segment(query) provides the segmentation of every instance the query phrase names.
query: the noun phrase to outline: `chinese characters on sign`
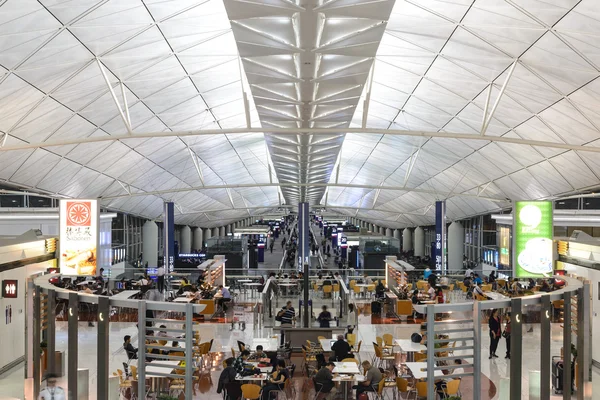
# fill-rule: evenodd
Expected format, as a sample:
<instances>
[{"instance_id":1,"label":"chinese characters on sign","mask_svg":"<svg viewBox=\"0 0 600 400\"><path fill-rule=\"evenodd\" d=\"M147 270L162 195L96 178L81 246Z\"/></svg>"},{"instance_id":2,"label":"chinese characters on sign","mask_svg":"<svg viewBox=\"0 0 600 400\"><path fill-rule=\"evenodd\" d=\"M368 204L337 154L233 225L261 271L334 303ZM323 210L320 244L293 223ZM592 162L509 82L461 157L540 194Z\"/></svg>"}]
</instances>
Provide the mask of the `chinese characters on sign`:
<instances>
[{"instance_id":1,"label":"chinese characters on sign","mask_svg":"<svg viewBox=\"0 0 600 400\"><path fill-rule=\"evenodd\" d=\"M78 200L66 199L60 201L60 273L67 275L95 275L97 266L97 255L99 220L98 200Z\"/></svg>"}]
</instances>

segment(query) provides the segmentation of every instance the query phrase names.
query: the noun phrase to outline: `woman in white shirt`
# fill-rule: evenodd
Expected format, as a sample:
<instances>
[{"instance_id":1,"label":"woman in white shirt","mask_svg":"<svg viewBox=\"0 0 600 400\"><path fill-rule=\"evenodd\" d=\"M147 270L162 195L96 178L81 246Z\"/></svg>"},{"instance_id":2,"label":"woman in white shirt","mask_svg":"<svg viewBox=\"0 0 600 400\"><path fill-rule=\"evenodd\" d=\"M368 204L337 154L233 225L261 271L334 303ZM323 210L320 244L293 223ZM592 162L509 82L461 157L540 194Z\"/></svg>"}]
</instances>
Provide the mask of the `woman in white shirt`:
<instances>
[{"instance_id":1,"label":"woman in white shirt","mask_svg":"<svg viewBox=\"0 0 600 400\"><path fill-rule=\"evenodd\" d=\"M357 313L354 304L350 303L348 306L349 309L348 314L348 318L347 322L349 331L351 328L352 330L356 329L357 325Z\"/></svg>"}]
</instances>

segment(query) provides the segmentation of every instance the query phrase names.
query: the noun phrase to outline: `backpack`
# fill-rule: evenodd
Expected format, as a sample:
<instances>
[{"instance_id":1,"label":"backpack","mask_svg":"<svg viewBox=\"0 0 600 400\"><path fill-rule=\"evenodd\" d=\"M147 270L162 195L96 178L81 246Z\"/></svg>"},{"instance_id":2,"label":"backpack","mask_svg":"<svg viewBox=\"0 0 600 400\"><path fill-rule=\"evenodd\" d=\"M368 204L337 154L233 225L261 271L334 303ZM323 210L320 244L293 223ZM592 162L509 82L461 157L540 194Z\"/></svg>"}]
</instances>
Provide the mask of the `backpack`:
<instances>
[{"instance_id":1,"label":"backpack","mask_svg":"<svg viewBox=\"0 0 600 400\"><path fill-rule=\"evenodd\" d=\"M283 315L285 314L285 310L280 310L277 315L276 314L275 320L281 322L282 320Z\"/></svg>"}]
</instances>

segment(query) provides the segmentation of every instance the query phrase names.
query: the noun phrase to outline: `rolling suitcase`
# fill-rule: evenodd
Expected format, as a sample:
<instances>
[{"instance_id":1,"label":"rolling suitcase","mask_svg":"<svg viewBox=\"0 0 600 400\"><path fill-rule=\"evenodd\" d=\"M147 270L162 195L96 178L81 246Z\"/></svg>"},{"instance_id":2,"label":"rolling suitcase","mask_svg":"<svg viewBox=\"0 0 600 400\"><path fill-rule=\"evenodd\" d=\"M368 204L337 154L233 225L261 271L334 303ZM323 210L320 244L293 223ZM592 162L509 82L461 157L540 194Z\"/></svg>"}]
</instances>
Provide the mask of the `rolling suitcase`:
<instances>
[{"instance_id":1,"label":"rolling suitcase","mask_svg":"<svg viewBox=\"0 0 600 400\"><path fill-rule=\"evenodd\" d=\"M552 359L552 385L554 389L555 394L563 393L563 372L564 368L563 361L560 356L553 356Z\"/></svg>"}]
</instances>

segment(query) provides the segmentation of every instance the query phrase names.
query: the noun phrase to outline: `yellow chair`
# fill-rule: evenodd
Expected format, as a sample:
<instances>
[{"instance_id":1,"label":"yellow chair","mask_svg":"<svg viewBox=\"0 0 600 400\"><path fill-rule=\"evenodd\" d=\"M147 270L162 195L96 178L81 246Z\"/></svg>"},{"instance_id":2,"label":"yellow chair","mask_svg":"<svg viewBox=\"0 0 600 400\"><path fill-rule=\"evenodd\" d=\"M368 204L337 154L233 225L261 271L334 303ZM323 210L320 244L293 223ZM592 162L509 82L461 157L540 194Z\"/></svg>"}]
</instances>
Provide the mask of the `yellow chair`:
<instances>
[{"instance_id":1,"label":"yellow chair","mask_svg":"<svg viewBox=\"0 0 600 400\"><path fill-rule=\"evenodd\" d=\"M328 295L327 298L329 298L331 296L333 289L331 285L324 285L323 288L324 299L326 296L325 297L326 293Z\"/></svg>"},{"instance_id":2,"label":"yellow chair","mask_svg":"<svg viewBox=\"0 0 600 400\"><path fill-rule=\"evenodd\" d=\"M402 398L402 394L407 394L407 399L409 394L414 391L414 389L409 387L408 382L406 379L399 377L396 378L396 383L397 389L401 396Z\"/></svg>"},{"instance_id":3,"label":"yellow chair","mask_svg":"<svg viewBox=\"0 0 600 400\"><path fill-rule=\"evenodd\" d=\"M346 358L341 361L343 362L353 362L357 364L358 366L359 362L357 359L353 358Z\"/></svg>"},{"instance_id":4,"label":"yellow chair","mask_svg":"<svg viewBox=\"0 0 600 400\"><path fill-rule=\"evenodd\" d=\"M352 290L356 284L356 280L350 280L349 285L349 286Z\"/></svg>"},{"instance_id":5,"label":"yellow chair","mask_svg":"<svg viewBox=\"0 0 600 400\"><path fill-rule=\"evenodd\" d=\"M448 290L450 291L453 291L455 286L455 284L451 284L448 286Z\"/></svg>"},{"instance_id":6,"label":"yellow chair","mask_svg":"<svg viewBox=\"0 0 600 400\"><path fill-rule=\"evenodd\" d=\"M418 352L417 351L414 355L414 360L415 362L426 361L427 357L427 354Z\"/></svg>"},{"instance_id":7,"label":"yellow chair","mask_svg":"<svg viewBox=\"0 0 600 400\"><path fill-rule=\"evenodd\" d=\"M348 343L352 348L356 344L356 340L357 338L356 334L350 334L350 333L346 335L346 339Z\"/></svg>"},{"instance_id":8,"label":"yellow chair","mask_svg":"<svg viewBox=\"0 0 600 400\"><path fill-rule=\"evenodd\" d=\"M326 339L325 336L319 336L317 337L319 341L322 339Z\"/></svg>"},{"instance_id":9,"label":"yellow chair","mask_svg":"<svg viewBox=\"0 0 600 400\"><path fill-rule=\"evenodd\" d=\"M426 281L417 281L416 285L418 290L421 291L425 290L427 287L428 282Z\"/></svg>"},{"instance_id":10,"label":"yellow chair","mask_svg":"<svg viewBox=\"0 0 600 400\"><path fill-rule=\"evenodd\" d=\"M427 386L427 382L426 381L422 381L416 383L417 398L425 398L425 400L428 396Z\"/></svg>"},{"instance_id":11,"label":"yellow chair","mask_svg":"<svg viewBox=\"0 0 600 400\"><path fill-rule=\"evenodd\" d=\"M408 319L408 316L413 316L413 305L411 300L398 300L397 303L396 307L396 311L397 315L401 317L402 320Z\"/></svg>"},{"instance_id":12,"label":"yellow chair","mask_svg":"<svg viewBox=\"0 0 600 400\"><path fill-rule=\"evenodd\" d=\"M135 365L131 365L130 367L131 371L132 379L136 381L138 380L138 374L137 367Z\"/></svg>"},{"instance_id":13,"label":"yellow chair","mask_svg":"<svg viewBox=\"0 0 600 400\"><path fill-rule=\"evenodd\" d=\"M383 363L384 361L388 363L388 364L391 362L395 362L395 357L394 355L384 354L382 349L377 343L373 343L375 352L375 356L372 364L376 365L375 364L375 362L378 361L377 367L380 367Z\"/></svg>"},{"instance_id":14,"label":"yellow chair","mask_svg":"<svg viewBox=\"0 0 600 400\"><path fill-rule=\"evenodd\" d=\"M500 279L496 280L496 281L498 288L500 288L505 289L506 285L506 280L502 279Z\"/></svg>"},{"instance_id":15,"label":"yellow chair","mask_svg":"<svg viewBox=\"0 0 600 400\"><path fill-rule=\"evenodd\" d=\"M337 295L333 296L337 298L339 294L340 290L340 288L339 284L333 284L332 289L333 293Z\"/></svg>"},{"instance_id":16,"label":"yellow chair","mask_svg":"<svg viewBox=\"0 0 600 400\"><path fill-rule=\"evenodd\" d=\"M477 293L475 293L475 300L479 301L483 301L487 300L487 297L484 296Z\"/></svg>"},{"instance_id":17,"label":"yellow chair","mask_svg":"<svg viewBox=\"0 0 600 400\"><path fill-rule=\"evenodd\" d=\"M355 286L354 285L352 290L354 291L355 297L359 297L361 293L361 287Z\"/></svg>"},{"instance_id":18,"label":"yellow chair","mask_svg":"<svg viewBox=\"0 0 600 400\"><path fill-rule=\"evenodd\" d=\"M375 292L375 287L377 287L373 284L367 286L366 290L372 298Z\"/></svg>"},{"instance_id":19,"label":"yellow chair","mask_svg":"<svg viewBox=\"0 0 600 400\"><path fill-rule=\"evenodd\" d=\"M413 286L413 285L414 284L410 283L408 284L407 285L407 291L411 291Z\"/></svg>"},{"instance_id":20,"label":"yellow chair","mask_svg":"<svg viewBox=\"0 0 600 400\"><path fill-rule=\"evenodd\" d=\"M446 388L443 390L445 397L456 396L460 395L459 394L459 388L461 381L461 379L454 379L446 383Z\"/></svg>"},{"instance_id":21,"label":"yellow chair","mask_svg":"<svg viewBox=\"0 0 600 400\"><path fill-rule=\"evenodd\" d=\"M231 347L231 349L232 357L235 358L236 356L235 351L233 347Z\"/></svg>"},{"instance_id":22,"label":"yellow chair","mask_svg":"<svg viewBox=\"0 0 600 400\"><path fill-rule=\"evenodd\" d=\"M492 290L492 285L490 284L484 284L486 285L482 285L481 288L483 292L491 292Z\"/></svg>"},{"instance_id":23,"label":"yellow chair","mask_svg":"<svg viewBox=\"0 0 600 400\"><path fill-rule=\"evenodd\" d=\"M258 400L260 396L261 386L254 384L245 384L241 386L242 394L242 398L248 400Z\"/></svg>"},{"instance_id":24,"label":"yellow chair","mask_svg":"<svg viewBox=\"0 0 600 400\"><path fill-rule=\"evenodd\" d=\"M389 334L385 334L384 333L383 338L384 347L389 348L393 348L395 345L393 335Z\"/></svg>"},{"instance_id":25,"label":"yellow chair","mask_svg":"<svg viewBox=\"0 0 600 400\"><path fill-rule=\"evenodd\" d=\"M360 351L362 343L362 339L361 341L359 341L357 346L354 352L355 358L356 356L359 360L359 361L361 360L360 355Z\"/></svg>"},{"instance_id":26,"label":"yellow chair","mask_svg":"<svg viewBox=\"0 0 600 400\"><path fill-rule=\"evenodd\" d=\"M469 289L465 284L464 286L464 282L461 287L462 291L465 293L467 293Z\"/></svg>"}]
</instances>

